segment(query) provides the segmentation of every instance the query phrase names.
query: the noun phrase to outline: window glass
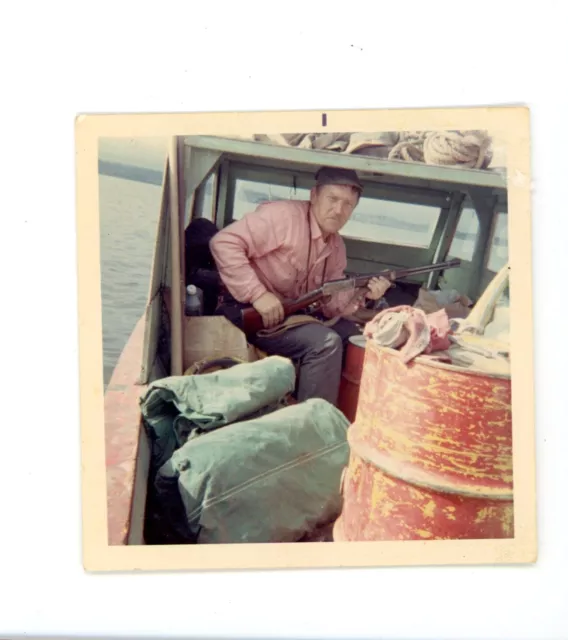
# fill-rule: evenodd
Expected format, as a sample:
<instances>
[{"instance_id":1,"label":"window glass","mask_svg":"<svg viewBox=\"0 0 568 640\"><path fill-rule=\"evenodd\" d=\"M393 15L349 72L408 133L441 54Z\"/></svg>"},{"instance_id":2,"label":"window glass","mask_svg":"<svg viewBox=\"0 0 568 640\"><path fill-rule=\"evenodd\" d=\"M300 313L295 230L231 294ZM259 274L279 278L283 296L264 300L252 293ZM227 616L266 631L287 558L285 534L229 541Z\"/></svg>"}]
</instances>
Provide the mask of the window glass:
<instances>
[{"instance_id":1,"label":"window glass","mask_svg":"<svg viewBox=\"0 0 568 640\"><path fill-rule=\"evenodd\" d=\"M235 195L233 205L232 220L240 220L243 216L257 208L263 202L281 200L309 200L309 189L295 188L291 186L276 185L268 183L237 179L235 186Z\"/></svg>"},{"instance_id":2,"label":"window glass","mask_svg":"<svg viewBox=\"0 0 568 640\"><path fill-rule=\"evenodd\" d=\"M479 222L475 210L470 207L464 207L461 212L457 228L448 253L448 259L457 258L466 261L471 261L475 250L475 244L479 230Z\"/></svg>"},{"instance_id":3,"label":"window glass","mask_svg":"<svg viewBox=\"0 0 568 640\"><path fill-rule=\"evenodd\" d=\"M214 202L214 189L216 177L216 173L212 173L205 183L204 188L201 189L200 197L197 199L195 207L195 217L202 217L207 219L213 221L214 212L213 208Z\"/></svg>"},{"instance_id":4,"label":"window glass","mask_svg":"<svg viewBox=\"0 0 568 640\"><path fill-rule=\"evenodd\" d=\"M441 212L439 207L411 204L367 197L362 197L349 221L340 232L345 237L382 243L425 248L429 247ZM232 218L236 221L253 210L263 202L271 200L308 200L310 196L309 189L236 179Z\"/></svg>"},{"instance_id":5,"label":"window glass","mask_svg":"<svg viewBox=\"0 0 568 640\"><path fill-rule=\"evenodd\" d=\"M341 232L345 237L382 243L425 248L429 247L441 212L439 207L406 203L380 199L362 197L349 221L343 228Z\"/></svg>"},{"instance_id":6,"label":"window glass","mask_svg":"<svg viewBox=\"0 0 568 640\"><path fill-rule=\"evenodd\" d=\"M508 217L506 213L500 211L497 215L495 223L490 251L487 266L490 271L497 272L508 262Z\"/></svg>"}]
</instances>

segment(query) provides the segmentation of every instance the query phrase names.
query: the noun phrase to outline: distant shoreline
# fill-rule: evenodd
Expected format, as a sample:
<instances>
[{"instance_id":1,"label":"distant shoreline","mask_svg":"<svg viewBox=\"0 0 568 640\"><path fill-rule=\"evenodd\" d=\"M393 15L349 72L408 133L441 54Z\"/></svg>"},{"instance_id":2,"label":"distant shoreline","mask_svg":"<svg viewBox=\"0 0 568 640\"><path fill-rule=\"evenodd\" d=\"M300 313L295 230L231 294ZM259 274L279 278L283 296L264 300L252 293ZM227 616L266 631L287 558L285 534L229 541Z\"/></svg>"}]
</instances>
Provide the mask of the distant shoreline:
<instances>
[{"instance_id":1,"label":"distant shoreline","mask_svg":"<svg viewBox=\"0 0 568 640\"><path fill-rule=\"evenodd\" d=\"M117 177L134 181L161 186L164 172L146 168L99 159L98 166L99 174L113 177Z\"/></svg>"},{"instance_id":2,"label":"distant shoreline","mask_svg":"<svg viewBox=\"0 0 568 640\"><path fill-rule=\"evenodd\" d=\"M163 180L163 171L106 160L98 159L99 174L158 186L162 186ZM426 229L426 225L403 223L391 217L378 215L377 219L388 222L385 226L401 230L414 231L422 231ZM475 234L457 230L454 235L455 239L465 242L474 242ZM367 213L359 213L354 216L355 223L359 221L366 225L375 223L372 216ZM247 201L258 204L264 199L266 195L253 193L248 196ZM492 242L497 246L504 247L508 246L508 238L496 236ZM209 183L205 193L209 194L212 188Z\"/></svg>"}]
</instances>

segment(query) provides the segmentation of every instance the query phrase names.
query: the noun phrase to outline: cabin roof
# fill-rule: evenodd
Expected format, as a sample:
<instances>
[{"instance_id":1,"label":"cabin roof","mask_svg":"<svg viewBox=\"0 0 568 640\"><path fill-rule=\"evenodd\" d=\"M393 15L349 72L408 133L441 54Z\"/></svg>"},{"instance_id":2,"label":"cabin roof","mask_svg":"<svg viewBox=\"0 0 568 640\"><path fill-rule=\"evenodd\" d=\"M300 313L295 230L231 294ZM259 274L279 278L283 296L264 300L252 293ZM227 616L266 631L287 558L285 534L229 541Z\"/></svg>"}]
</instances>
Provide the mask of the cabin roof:
<instances>
[{"instance_id":1,"label":"cabin roof","mask_svg":"<svg viewBox=\"0 0 568 640\"><path fill-rule=\"evenodd\" d=\"M384 159L335 151L298 148L269 142L217 136L186 136L183 141L185 146L222 153L225 159L276 168L314 173L316 168L323 165L348 168L358 172L362 180L370 182L384 181L386 175L393 182L403 184L408 181L428 183L440 189L452 190L460 187L483 187L505 192L507 187L506 177L500 172L489 169L482 170L459 167L430 165L424 163Z\"/></svg>"}]
</instances>

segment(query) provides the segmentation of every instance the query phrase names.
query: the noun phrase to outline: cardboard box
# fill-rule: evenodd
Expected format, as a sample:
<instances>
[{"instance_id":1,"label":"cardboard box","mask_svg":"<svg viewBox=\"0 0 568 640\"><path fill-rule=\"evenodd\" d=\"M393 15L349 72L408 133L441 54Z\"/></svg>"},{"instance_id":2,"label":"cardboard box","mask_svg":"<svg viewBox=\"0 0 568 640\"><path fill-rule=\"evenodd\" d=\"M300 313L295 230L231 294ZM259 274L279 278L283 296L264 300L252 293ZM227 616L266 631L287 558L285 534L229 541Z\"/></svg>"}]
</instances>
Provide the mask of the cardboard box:
<instances>
[{"instance_id":1,"label":"cardboard box","mask_svg":"<svg viewBox=\"0 0 568 640\"><path fill-rule=\"evenodd\" d=\"M247 342L245 334L226 318L222 316L184 316L184 336L183 340L184 350L183 367L184 371L195 363L205 359L213 359L225 357L234 357L249 362L257 359L255 351Z\"/></svg>"}]
</instances>

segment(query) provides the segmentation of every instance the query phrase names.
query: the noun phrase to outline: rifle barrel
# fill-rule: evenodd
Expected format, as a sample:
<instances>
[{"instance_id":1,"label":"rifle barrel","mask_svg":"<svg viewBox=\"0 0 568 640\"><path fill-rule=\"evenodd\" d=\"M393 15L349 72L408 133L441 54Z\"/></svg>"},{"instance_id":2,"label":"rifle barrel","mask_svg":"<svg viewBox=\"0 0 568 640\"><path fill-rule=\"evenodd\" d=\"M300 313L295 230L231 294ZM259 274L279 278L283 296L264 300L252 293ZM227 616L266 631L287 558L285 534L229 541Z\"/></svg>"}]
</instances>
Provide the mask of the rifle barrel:
<instances>
[{"instance_id":1,"label":"rifle barrel","mask_svg":"<svg viewBox=\"0 0 568 640\"><path fill-rule=\"evenodd\" d=\"M342 289L344 283L352 282L351 286L358 287L360 282L364 284L374 277L394 275L392 279L396 279L407 276L428 273L448 268L456 267L461 264L461 260L453 259L448 261L420 267L384 270L376 274L366 274L328 282L318 289L307 293L296 300L284 301L283 305L286 317L311 305L321 300L327 293L332 292L335 287L338 291ZM251 306L241 311L243 329L246 334L255 333L263 327L262 316Z\"/></svg>"},{"instance_id":2,"label":"rifle barrel","mask_svg":"<svg viewBox=\"0 0 568 640\"><path fill-rule=\"evenodd\" d=\"M461 260L456 258L448 261L413 268L387 269L375 274L370 274L355 276L355 280L358 282L363 282L373 277L384 276L389 277L390 274L395 274L396 278L395 279L432 272L449 268L460 266Z\"/></svg>"},{"instance_id":3,"label":"rifle barrel","mask_svg":"<svg viewBox=\"0 0 568 640\"><path fill-rule=\"evenodd\" d=\"M396 270L394 271L400 271L405 276L431 272L447 268L458 267L462 262L458 259L454 260L448 261L426 266Z\"/></svg>"}]
</instances>

